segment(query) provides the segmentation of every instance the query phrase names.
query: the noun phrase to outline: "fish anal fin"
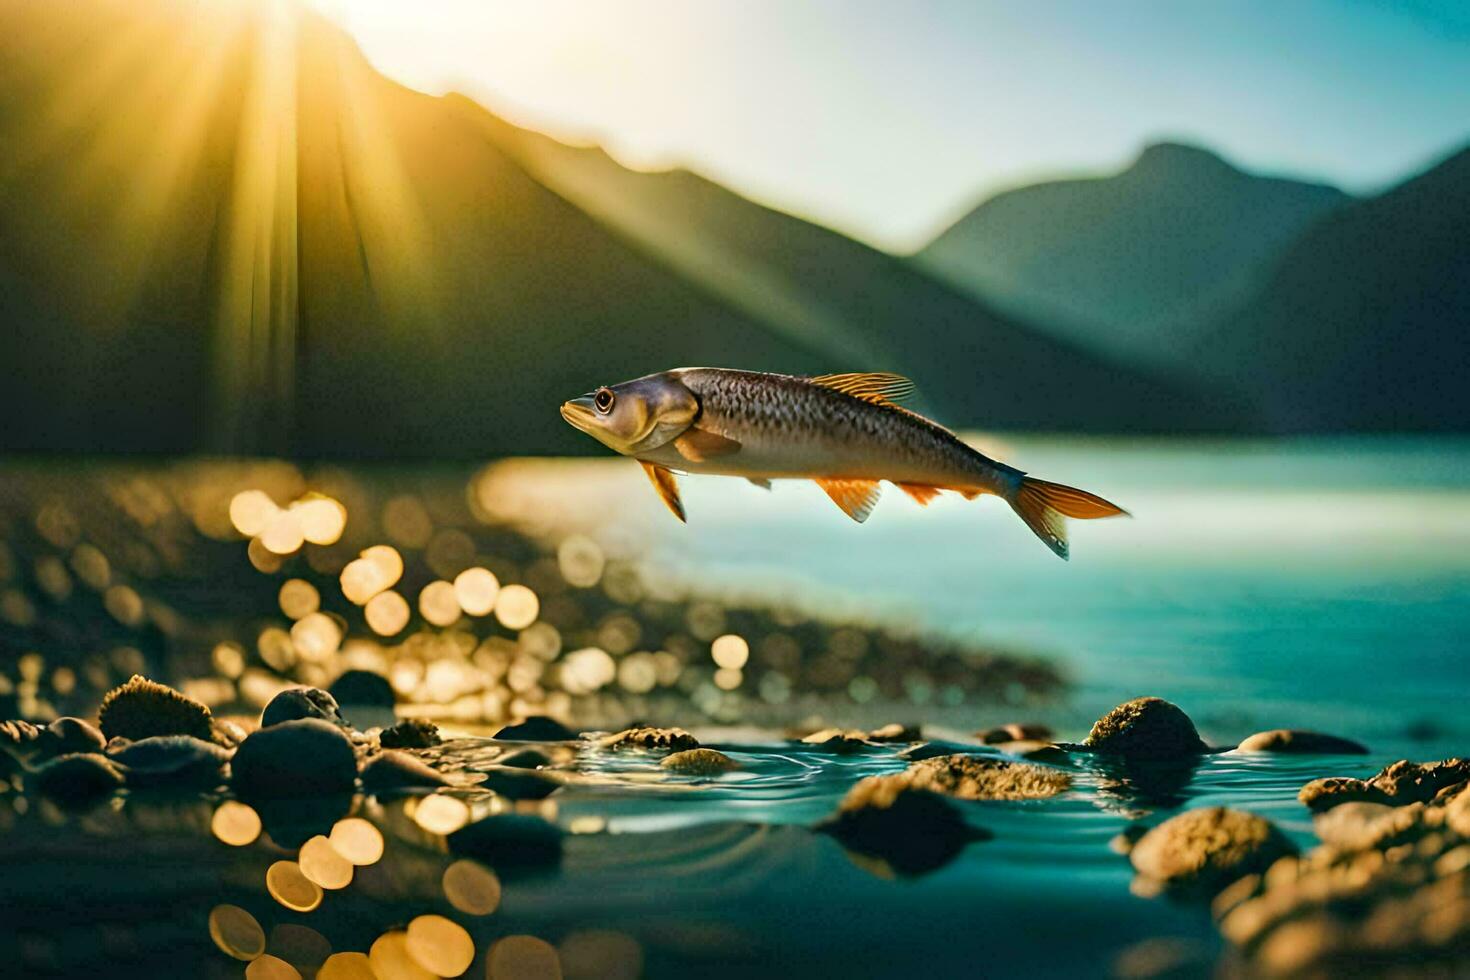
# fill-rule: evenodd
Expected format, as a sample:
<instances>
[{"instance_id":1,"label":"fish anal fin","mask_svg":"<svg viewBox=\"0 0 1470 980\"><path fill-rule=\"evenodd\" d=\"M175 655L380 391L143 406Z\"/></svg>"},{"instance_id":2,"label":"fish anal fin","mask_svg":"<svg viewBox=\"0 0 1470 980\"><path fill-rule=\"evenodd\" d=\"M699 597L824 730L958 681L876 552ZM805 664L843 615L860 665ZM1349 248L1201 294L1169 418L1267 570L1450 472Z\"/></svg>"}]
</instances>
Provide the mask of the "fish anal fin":
<instances>
[{"instance_id":1,"label":"fish anal fin","mask_svg":"<svg viewBox=\"0 0 1470 980\"><path fill-rule=\"evenodd\" d=\"M686 521L685 513L680 497L676 479L670 469L654 464L640 461L644 469L660 498L674 515L682 522Z\"/></svg>"},{"instance_id":2,"label":"fish anal fin","mask_svg":"<svg viewBox=\"0 0 1470 980\"><path fill-rule=\"evenodd\" d=\"M897 483L899 488L922 506L926 506L940 494L942 488L932 485L908 483Z\"/></svg>"},{"instance_id":3,"label":"fish anal fin","mask_svg":"<svg viewBox=\"0 0 1470 980\"><path fill-rule=\"evenodd\" d=\"M913 394L915 387L911 380L898 374L882 372L821 375L810 378L811 383L843 392L854 397L877 404L898 404Z\"/></svg>"},{"instance_id":4,"label":"fish anal fin","mask_svg":"<svg viewBox=\"0 0 1470 980\"><path fill-rule=\"evenodd\" d=\"M859 523L865 521L880 498L881 487L878 481L850 479L817 479L816 482L827 494L850 518Z\"/></svg>"},{"instance_id":5,"label":"fish anal fin","mask_svg":"<svg viewBox=\"0 0 1470 980\"><path fill-rule=\"evenodd\" d=\"M741 443L711 431L692 426L676 439L673 444L682 457L691 462L700 462L733 454L740 450Z\"/></svg>"}]
</instances>

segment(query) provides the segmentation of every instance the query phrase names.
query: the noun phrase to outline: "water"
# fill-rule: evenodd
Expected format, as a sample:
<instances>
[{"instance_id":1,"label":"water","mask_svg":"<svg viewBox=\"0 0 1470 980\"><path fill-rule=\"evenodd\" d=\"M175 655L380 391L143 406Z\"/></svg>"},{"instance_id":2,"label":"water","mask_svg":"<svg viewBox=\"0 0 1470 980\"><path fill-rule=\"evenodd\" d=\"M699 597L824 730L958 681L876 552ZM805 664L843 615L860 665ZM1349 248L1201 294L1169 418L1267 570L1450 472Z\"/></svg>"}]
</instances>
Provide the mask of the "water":
<instances>
[{"instance_id":1,"label":"water","mask_svg":"<svg viewBox=\"0 0 1470 980\"><path fill-rule=\"evenodd\" d=\"M234 976L242 969L211 942L205 917L219 902L240 905L260 922L270 951L304 964L301 926L335 951L362 950L426 912L447 916L466 930L476 951L468 976L492 976L493 948L508 935L533 935L558 948L566 976L891 976L1135 976L1147 963L1180 962L1186 975L1207 975L1221 948L1204 909L1133 896L1129 864L1108 842L1133 822L1155 823L1185 807L1220 804L1265 814L1304 847L1314 843L1308 812L1295 801L1300 785L1321 775L1367 775L1394 759L1464 754L1470 630L1470 445L1455 441L1189 445L1016 440L995 453L1045 477L1094 489L1132 509L1136 519L1074 526L1072 563L1061 564L994 501L943 500L924 511L892 492L865 527L855 528L811 486L780 486L770 494L735 481L685 479L688 528L672 523L630 462L523 462L470 481L472 496L496 487L495 506L557 537L575 529L593 534L612 554L637 549L654 579L676 580L732 602L774 598L839 620L888 621L1046 655L1060 662L1071 685L1059 699L945 704L932 693L903 702L830 697L821 713L837 724L917 719L967 751L991 753L968 736L977 725L1038 717L1075 739L1100 712L1129 696L1159 694L1185 707L1210 743L1225 746L1262 727L1314 727L1366 741L1369 756L1273 757L1217 753L1148 786L1123 781L1077 754L1058 764L1073 777L1072 790L1049 801L960 803L966 821L992 833L931 874L897 877L813 829L860 777L902 770L901 745L837 756L786 740L770 729L718 726L693 715L649 719L684 723L743 767L716 779L669 775L651 754L585 750L563 770L570 783L544 804L521 803L569 831L560 869L502 874L500 904L490 915L468 915L453 904L441 878L455 858L404 802L351 802L387 839L383 857L307 914L285 910L265 889L265 868L297 853L266 836L235 849L209 832L217 798L178 800L128 794L85 814L66 814L30 793L0 792L1 961L40 973ZM472 738L450 748L471 771L492 761L500 746ZM461 493L467 474L449 470L420 480ZM498 805L466 788L450 792L480 815Z\"/></svg>"}]
</instances>

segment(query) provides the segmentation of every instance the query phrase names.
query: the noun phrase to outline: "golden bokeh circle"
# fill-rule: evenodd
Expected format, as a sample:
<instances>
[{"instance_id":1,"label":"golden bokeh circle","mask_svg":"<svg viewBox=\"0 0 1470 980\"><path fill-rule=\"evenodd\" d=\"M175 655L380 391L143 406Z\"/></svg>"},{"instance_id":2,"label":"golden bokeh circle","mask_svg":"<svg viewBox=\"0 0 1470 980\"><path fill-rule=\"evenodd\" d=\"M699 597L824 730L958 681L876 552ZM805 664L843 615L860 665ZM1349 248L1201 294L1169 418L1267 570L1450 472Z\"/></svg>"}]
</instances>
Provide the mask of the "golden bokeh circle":
<instances>
[{"instance_id":1,"label":"golden bokeh circle","mask_svg":"<svg viewBox=\"0 0 1470 980\"><path fill-rule=\"evenodd\" d=\"M470 813L468 805L460 799L440 794L434 794L418 800L413 810L412 817L419 826L428 832L443 835L447 835L461 828L469 821Z\"/></svg>"},{"instance_id":2,"label":"golden bokeh circle","mask_svg":"<svg viewBox=\"0 0 1470 980\"><path fill-rule=\"evenodd\" d=\"M490 980L561 980L562 974L560 962L556 949L548 943L536 937L527 935L512 935L500 939L491 947L487 960L487 973Z\"/></svg>"},{"instance_id":3,"label":"golden bokeh circle","mask_svg":"<svg viewBox=\"0 0 1470 980\"><path fill-rule=\"evenodd\" d=\"M501 587L494 608L496 619L508 629L519 630L530 626L536 619L539 614L539 600L535 592L523 585L513 584Z\"/></svg>"},{"instance_id":4,"label":"golden bokeh circle","mask_svg":"<svg viewBox=\"0 0 1470 980\"><path fill-rule=\"evenodd\" d=\"M279 958L269 954L264 954L251 961L245 971L246 980L302 980L302 975L296 968L289 963Z\"/></svg>"},{"instance_id":5,"label":"golden bokeh circle","mask_svg":"<svg viewBox=\"0 0 1470 980\"><path fill-rule=\"evenodd\" d=\"M397 980L437 980L435 975L417 963L410 954L407 947L407 934L400 929L383 934L372 945L369 954L372 969L376 977Z\"/></svg>"},{"instance_id":6,"label":"golden bokeh circle","mask_svg":"<svg viewBox=\"0 0 1470 980\"><path fill-rule=\"evenodd\" d=\"M500 881L493 870L473 860L460 858L445 868L442 878L442 887L447 900L458 910L467 914L480 916L492 914L500 904L502 890Z\"/></svg>"},{"instance_id":7,"label":"golden bokeh circle","mask_svg":"<svg viewBox=\"0 0 1470 980\"><path fill-rule=\"evenodd\" d=\"M356 866L366 866L374 864L382 857L385 847L382 834L374 824L362 818L350 817L338 821L331 830L329 839L338 853Z\"/></svg>"},{"instance_id":8,"label":"golden bokeh circle","mask_svg":"<svg viewBox=\"0 0 1470 980\"><path fill-rule=\"evenodd\" d=\"M314 910L322 903L323 891L319 885L306 877L297 862L282 860L271 865L266 874L267 889L274 899L286 908L299 912L309 912Z\"/></svg>"},{"instance_id":9,"label":"golden bokeh circle","mask_svg":"<svg viewBox=\"0 0 1470 980\"><path fill-rule=\"evenodd\" d=\"M323 889L336 890L347 887L353 879L353 863L337 851L327 836L318 835L311 838L301 846L298 856L298 865L303 876Z\"/></svg>"},{"instance_id":10,"label":"golden bokeh circle","mask_svg":"<svg viewBox=\"0 0 1470 980\"><path fill-rule=\"evenodd\" d=\"M364 611L365 619L370 629L381 636L387 637L395 635L403 630L409 622L411 611L406 599L398 592L389 590L379 593L367 601Z\"/></svg>"},{"instance_id":11,"label":"golden bokeh circle","mask_svg":"<svg viewBox=\"0 0 1470 980\"><path fill-rule=\"evenodd\" d=\"M303 579L293 578L283 583L278 593L278 603L284 615L293 620L298 620L319 610L320 596L317 589L309 582Z\"/></svg>"},{"instance_id":12,"label":"golden bokeh circle","mask_svg":"<svg viewBox=\"0 0 1470 980\"><path fill-rule=\"evenodd\" d=\"M360 952L338 952L328 957L316 974L317 980L380 980L374 971L368 955Z\"/></svg>"},{"instance_id":13,"label":"golden bokeh circle","mask_svg":"<svg viewBox=\"0 0 1470 980\"><path fill-rule=\"evenodd\" d=\"M237 847L249 845L259 837L262 827L260 818L256 811L248 805L237 801L224 801L215 810L211 820L211 828L216 838L226 844Z\"/></svg>"},{"instance_id":14,"label":"golden bokeh circle","mask_svg":"<svg viewBox=\"0 0 1470 980\"><path fill-rule=\"evenodd\" d=\"M440 915L427 914L418 916L409 923L406 932L406 947L409 954L419 965L440 977L455 977L466 971L472 963L475 952L474 942L467 931L455 922Z\"/></svg>"},{"instance_id":15,"label":"golden bokeh circle","mask_svg":"<svg viewBox=\"0 0 1470 980\"><path fill-rule=\"evenodd\" d=\"M253 960L265 951L265 934L258 921L245 909L229 904L219 904L210 911L208 922L211 937L219 949L233 958L245 961Z\"/></svg>"},{"instance_id":16,"label":"golden bokeh circle","mask_svg":"<svg viewBox=\"0 0 1470 980\"><path fill-rule=\"evenodd\" d=\"M493 573L482 567L472 567L460 572L454 579L453 586L458 602L463 611L472 616L485 616L493 610L500 588L499 581Z\"/></svg>"},{"instance_id":17,"label":"golden bokeh circle","mask_svg":"<svg viewBox=\"0 0 1470 980\"><path fill-rule=\"evenodd\" d=\"M425 586L420 593L418 601L419 612L426 621L436 626L446 627L451 625L461 617L461 609L454 584L443 580L436 580Z\"/></svg>"}]
</instances>

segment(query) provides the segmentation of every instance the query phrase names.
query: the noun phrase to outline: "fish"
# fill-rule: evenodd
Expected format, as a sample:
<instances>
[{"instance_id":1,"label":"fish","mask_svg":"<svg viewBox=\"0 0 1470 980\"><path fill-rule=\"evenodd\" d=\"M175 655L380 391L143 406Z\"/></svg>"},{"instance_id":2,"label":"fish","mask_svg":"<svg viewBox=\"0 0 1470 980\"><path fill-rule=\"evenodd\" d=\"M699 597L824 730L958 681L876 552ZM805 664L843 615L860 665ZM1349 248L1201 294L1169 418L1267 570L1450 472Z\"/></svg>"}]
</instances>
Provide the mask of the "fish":
<instances>
[{"instance_id":1,"label":"fish","mask_svg":"<svg viewBox=\"0 0 1470 980\"><path fill-rule=\"evenodd\" d=\"M915 392L914 382L898 374L879 372L801 376L693 366L666 371L599 388L562 403L561 415L568 423L617 452L639 461L664 504L681 522L687 520L676 480L677 474L705 474L740 477L767 489L777 479L812 479L852 520L863 523L878 503L885 480L923 506L947 490L971 500L988 494L1002 498L1053 553L1065 560L1070 558L1066 518L1086 520L1128 515L1122 508L1088 491L1039 479L978 452L949 429L903 405Z\"/></svg>"}]
</instances>

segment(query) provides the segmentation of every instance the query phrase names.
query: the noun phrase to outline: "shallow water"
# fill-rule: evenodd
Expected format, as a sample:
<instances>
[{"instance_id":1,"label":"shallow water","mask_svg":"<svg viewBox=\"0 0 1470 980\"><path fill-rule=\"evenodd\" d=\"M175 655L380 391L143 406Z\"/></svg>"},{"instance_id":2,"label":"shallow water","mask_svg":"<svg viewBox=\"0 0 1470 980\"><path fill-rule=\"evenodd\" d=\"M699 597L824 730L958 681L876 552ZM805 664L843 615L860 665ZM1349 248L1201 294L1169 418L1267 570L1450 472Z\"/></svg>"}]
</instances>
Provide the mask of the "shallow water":
<instances>
[{"instance_id":1,"label":"shallow water","mask_svg":"<svg viewBox=\"0 0 1470 980\"><path fill-rule=\"evenodd\" d=\"M888 622L1048 658L1062 665L1069 687L1043 696L1020 688L1000 700L920 683L896 700L854 685L819 699L745 694L744 728L716 727L688 701L631 700L628 711L687 727L743 764L740 771L709 780L667 775L654 754L582 751L550 806L519 803L570 831L560 869L501 873L502 899L490 915L469 915L449 902L441 877L456 857L402 802L346 801L316 831L351 811L372 821L387 841L385 855L310 912L289 911L266 890L266 868L298 854L279 827L242 848L225 845L209 829L218 799L168 800L125 794L86 814L65 813L30 792L0 791L0 961L25 973L232 976L244 969L209 938L208 913L222 902L241 906L261 925L268 950L311 970L305 950L361 951L423 914L445 915L469 932L475 957L468 976L531 975L492 971L493 949L507 935L533 935L557 947L565 976L892 976L1135 976L1175 961L1188 974L1207 975L1221 948L1204 910L1131 895L1129 863L1108 842L1132 821L1157 822L1187 806L1224 804L1264 813L1304 846L1315 840L1297 790L1320 775L1368 775L1394 759L1464 755L1470 738L1463 706L1470 693L1470 445L1454 440L1191 444L1016 440L993 453L1046 477L1096 490L1133 510L1135 519L1074 526L1072 563L1057 562L998 502L943 499L925 511L894 493L857 529L810 485L786 484L769 494L736 480L685 479L686 528L667 517L635 466L622 460L512 462L475 476L467 467L359 478L419 492L441 525L452 508L488 509L552 542L585 531L613 555L636 556L651 581L672 581L727 603L777 601L840 622ZM1269 727L1319 728L1369 743L1370 756L1306 757L1212 754L1159 778L1126 778L1071 755L1072 791L1049 801L959 803L967 821L994 834L927 875L895 876L812 829L860 777L903 769L896 745L843 757L784 740L773 727L815 712L833 724L924 721L927 735L981 753L969 733L995 722L1040 719L1075 741L1108 706L1144 693L1180 703L1214 746ZM277 583L257 587L237 544L198 546L210 565L179 580L149 584L194 623L158 648L187 663L221 637L249 641L272 618ZM74 608L41 599L27 647L47 656L75 641ZM472 770L500 753L494 741L461 740L453 753ZM479 816L497 806L470 789L454 791Z\"/></svg>"}]
</instances>

